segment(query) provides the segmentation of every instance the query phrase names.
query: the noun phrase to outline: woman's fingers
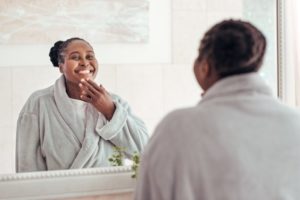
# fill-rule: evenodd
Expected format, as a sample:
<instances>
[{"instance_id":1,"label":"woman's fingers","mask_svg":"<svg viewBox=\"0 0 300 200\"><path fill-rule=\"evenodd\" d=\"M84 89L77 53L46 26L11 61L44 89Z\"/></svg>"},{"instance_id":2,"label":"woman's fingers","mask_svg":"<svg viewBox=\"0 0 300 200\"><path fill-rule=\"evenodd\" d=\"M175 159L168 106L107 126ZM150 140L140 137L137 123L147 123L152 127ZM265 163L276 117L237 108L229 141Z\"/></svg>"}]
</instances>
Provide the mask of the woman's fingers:
<instances>
[{"instance_id":1,"label":"woman's fingers","mask_svg":"<svg viewBox=\"0 0 300 200\"><path fill-rule=\"evenodd\" d=\"M98 86L96 83L91 80L81 80L81 84L80 82L79 85L82 91L81 90L81 95L80 97L83 101L91 103L91 104L109 120L111 119L115 110L115 105L112 100L112 98L102 85Z\"/></svg>"},{"instance_id":2,"label":"woman's fingers","mask_svg":"<svg viewBox=\"0 0 300 200\"><path fill-rule=\"evenodd\" d=\"M100 92L99 91L97 88L99 86L95 87L93 86L95 85L89 84L91 83L87 81L82 79L81 82L80 84L79 82L79 85L82 89L87 88L88 91L89 89L92 93L96 94Z\"/></svg>"},{"instance_id":3,"label":"woman's fingers","mask_svg":"<svg viewBox=\"0 0 300 200\"><path fill-rule=\"evenodd\" d=\"M99 89L103 94L106 94L107 92L105 88L101 85L100 84Z\"/></svg>"},{"instance_id":4,"label":"woman's fingers","mask_svg":"<svg viewBox=\"0 0 300 200\"><path fill-rule=\"evenodd\" d=\"M97 99L96 96L99 96L99 93L95 94L88 88L84 86L81 84L78 85L81 87L81 95L84 95L91 99L95 100Z\"/></svg>"},{"instance_id":5,"label":"woman's fingers","mask_svg":"<svg viewBox=\"0 0 300 200\"><path fill-rule=\"evenodd\" d=\"M83 95L80 95L81 100L86 101L84 102L91 103L92 102L92 98L89 96L85 94L81 94Z\"/></svg>"},{"instance_id":6,"label":"woman's fingers","mask_svg":"<svg viewBox=\"0 0 300 200\"><path fill-rule=\"evenodd\" d=\"M82 89L85 88L87 89L85 90L89 90L95 95L101 96L102 95L107 95L108 93L102 85L98 86L95 82L89 79L85 80L83 80L85 79L81 80L81 84L80 82L79 85Z\"/></svg>"},{"instance_id":7,"label":"woman's fingers","mask_svg":"<svg viewBox=\"0 0 300 200\"><path fill-rule=\"evenodd\" d=\"M90 79L86 79L86 82L93 86L94 88L98 90L99 88L99 87L94 81Z\"/></svg>"},{"instance_id":8,"label":"woman's fingers","mask_svg":"<svg viewBox=\"0 0 300 200\"><path fill-rule=\"evenodd\" d=\"M90 84L96 89L100 92L104 94L106 93L106 92L105 88L101 85L99 86L93 81L89 79L85 80Z\"/></svg>"}]
</instances>

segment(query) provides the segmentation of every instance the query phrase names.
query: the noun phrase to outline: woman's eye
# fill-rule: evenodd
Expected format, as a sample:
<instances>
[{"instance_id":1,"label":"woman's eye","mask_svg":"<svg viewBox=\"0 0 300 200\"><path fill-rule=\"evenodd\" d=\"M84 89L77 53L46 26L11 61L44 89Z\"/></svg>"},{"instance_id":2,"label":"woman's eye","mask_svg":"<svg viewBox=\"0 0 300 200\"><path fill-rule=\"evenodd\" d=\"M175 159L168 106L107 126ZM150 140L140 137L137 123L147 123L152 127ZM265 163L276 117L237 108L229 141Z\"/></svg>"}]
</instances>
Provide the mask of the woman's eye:
<instances>
[{"instance_id":1,"label":"woman's eye","mask_svg":"<svg viewBox=\"0 0 300 200\"><path fill-rule=\"evenodd\" d=\"M94 56L92 55L88 55L87 58L89 60L93 60L94 58Z\"/></svg>"},{"instance_id":2,"label":"woman's eye","mask_svg":"<svg viewBox=\"0 0 300 200\"><path fill-rule=\"evenodd\" d=\"M71 59L74 60L80 60L80 56L71 56Z\"/></svg>"}]
</instances>

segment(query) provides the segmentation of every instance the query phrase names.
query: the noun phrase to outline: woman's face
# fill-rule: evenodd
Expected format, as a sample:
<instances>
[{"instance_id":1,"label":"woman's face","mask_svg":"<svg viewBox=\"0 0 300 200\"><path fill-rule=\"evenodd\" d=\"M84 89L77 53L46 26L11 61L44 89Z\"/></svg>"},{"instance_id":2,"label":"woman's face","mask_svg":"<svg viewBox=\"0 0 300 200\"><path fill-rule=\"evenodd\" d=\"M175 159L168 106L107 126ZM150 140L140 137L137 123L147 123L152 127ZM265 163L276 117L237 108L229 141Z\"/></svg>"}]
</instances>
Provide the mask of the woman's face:
<instances>
[{"instance_id":1,"label":"woman's face","mask_svg":"<svg viewBox=\"0 0 300 200\"><path fill-rule=\"evenodd\" d=\"M93 50L91 46L84 41L80 40L75 40L70 43L69 44L63 53L64 53L64 63L59 63L60 72L64 74L65 77L68 82L76 83L76 84L80 82L81 79L93 79L96 77L98 69L98 63L95 57L94 51Z\"/></svg>"}]
</instances>

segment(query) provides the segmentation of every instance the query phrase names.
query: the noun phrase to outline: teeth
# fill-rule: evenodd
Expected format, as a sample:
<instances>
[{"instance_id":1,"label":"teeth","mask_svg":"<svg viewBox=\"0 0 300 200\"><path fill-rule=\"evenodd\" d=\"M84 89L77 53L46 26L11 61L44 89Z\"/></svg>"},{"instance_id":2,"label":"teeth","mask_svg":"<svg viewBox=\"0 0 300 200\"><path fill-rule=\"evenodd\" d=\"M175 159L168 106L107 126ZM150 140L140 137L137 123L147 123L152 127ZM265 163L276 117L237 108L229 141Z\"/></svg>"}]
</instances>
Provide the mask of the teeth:
<instances>
[{"instance_id":1,"label":"teeth","mask_svg":"<svg viewBox=\"0 0 300 200\"><path fill-rule=\"evenodd\" d=\"M92 72L89 70L81 70L77 73L82 74L88 74Z\"/></svg>"}]
</instances>

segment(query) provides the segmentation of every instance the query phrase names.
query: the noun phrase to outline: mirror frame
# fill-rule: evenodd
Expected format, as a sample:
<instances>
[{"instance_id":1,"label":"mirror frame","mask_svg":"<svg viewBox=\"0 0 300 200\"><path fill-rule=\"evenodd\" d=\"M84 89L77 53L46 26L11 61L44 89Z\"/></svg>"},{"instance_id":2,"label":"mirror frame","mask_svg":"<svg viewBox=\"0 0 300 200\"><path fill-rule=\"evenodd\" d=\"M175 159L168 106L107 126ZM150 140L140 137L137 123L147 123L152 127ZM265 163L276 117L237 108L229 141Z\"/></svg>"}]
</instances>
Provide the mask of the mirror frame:
<instances>
[{"instance_id":1,"label":"mirror frame","mask_svg":"<svg viewBox=\"0 0 300 200\"><path fill-rule=\"evenodd\" d=\"M46 199L54 199L87 197L110 194L115 195L134 192L136 180L130 177L133 173L130 166L124 167L112 167L87 169L67 170L41 172L37 172L16 174L8 174L0 175L0 199L11 200L37 199L41 200ZM284 57L283 53L284 42L283 37L284 29L284 5L283 0L276 0L277 39L277 67L278 95L281 100L284 96L283 86L284 82L283 77L283 73Z\"/></svg>"},{"instance_id":2,"label":"mirror frame","mask_svg":"<svg viewBox=\"0 0 300 200\"><path fill-rule=\"evenodd\" d=\"M277 0L276 3L276 10L277 30L277 92L278 96L282 101L284 98L284 92L283 88L284 82L284 73L284 47L284 0Z\"/></svg>"},{"instance_id":3,"label":"mirror frame","mask_svg":"<svg viewBox=\"0 0 300 200\"><path fill-rule=\"evenodd\" d=\"M85 169L67 170L36 172L13 174L7 174L0 176L0 199L11 200L38 199L36 200L53 199L63 199L105 195L112 195L131 193L134 191L136 179L130 177L133 173L130 166L124 167L116 167L94 168Z\"/></svg>"}]
</instances>

